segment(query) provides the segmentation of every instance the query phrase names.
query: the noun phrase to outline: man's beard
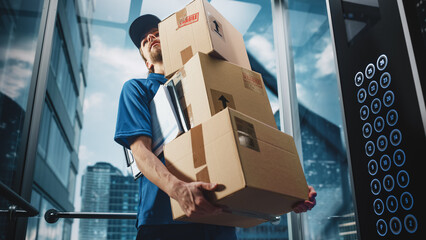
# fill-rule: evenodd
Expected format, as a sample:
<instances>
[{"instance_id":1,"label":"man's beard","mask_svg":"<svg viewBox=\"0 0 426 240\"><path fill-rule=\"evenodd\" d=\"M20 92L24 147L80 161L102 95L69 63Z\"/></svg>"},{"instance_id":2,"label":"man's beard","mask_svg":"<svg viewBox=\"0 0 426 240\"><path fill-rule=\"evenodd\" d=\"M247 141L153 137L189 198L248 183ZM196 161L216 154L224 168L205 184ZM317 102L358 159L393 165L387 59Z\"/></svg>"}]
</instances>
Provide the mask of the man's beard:
<instances>
[{"instance_id":1,"label":"man's beard","mask_svg":"<svg viewBox=\"0 0 426 240\"><path fill-rule=\"evenodd\" d=\"M150 52L150 57L153 63L162 63L163 59L162 61L162 53L160 48L156 48L155 50Z\"/></svg>"}]
</instances>

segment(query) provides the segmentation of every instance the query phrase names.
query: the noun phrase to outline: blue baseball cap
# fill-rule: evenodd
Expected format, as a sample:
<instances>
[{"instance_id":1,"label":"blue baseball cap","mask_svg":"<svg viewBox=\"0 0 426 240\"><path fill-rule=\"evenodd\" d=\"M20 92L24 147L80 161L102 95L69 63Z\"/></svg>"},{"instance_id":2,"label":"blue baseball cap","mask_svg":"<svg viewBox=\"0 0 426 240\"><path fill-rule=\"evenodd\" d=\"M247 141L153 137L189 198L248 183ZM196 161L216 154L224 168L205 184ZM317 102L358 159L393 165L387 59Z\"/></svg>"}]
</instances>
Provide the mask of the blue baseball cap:
<instances>
[{"instance_id":1,"label":"blue baseball cap","mask_svg":"<svg viewBox=\"0 0 426 240\"><path fill-rule=\"evenodd\" d=\"M140 16L133 21L129 29L129 34L131 39L137 48L138 48L139 50L142 39L146 36L148 32L154 28L158 28L158 23L162 21L157 17L153 15L149 14L147 14L145 15Z\"/></svg>"}]
</instances>

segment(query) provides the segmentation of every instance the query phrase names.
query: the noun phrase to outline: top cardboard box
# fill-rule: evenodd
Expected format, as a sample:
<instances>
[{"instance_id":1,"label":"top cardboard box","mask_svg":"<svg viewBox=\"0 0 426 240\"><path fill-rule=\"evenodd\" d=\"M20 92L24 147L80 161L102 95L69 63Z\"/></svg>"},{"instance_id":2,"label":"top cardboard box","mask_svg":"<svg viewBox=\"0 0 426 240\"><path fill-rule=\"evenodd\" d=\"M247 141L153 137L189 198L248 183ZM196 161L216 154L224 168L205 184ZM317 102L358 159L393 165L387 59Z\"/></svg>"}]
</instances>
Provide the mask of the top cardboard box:
<instances>
[{"instance_id":1,"label":"top cardboard box","mask_svg":"<svg viewBox=\"0 0 426 240\"><path fill-rule=\"evenodd\" d=\"M194 55L198 52L202 52L218 58L224 59L235 64L247 69L251 69L242 34L234 27L210 4L204 0L194 0L181 10L171 15L159 23L159 31L161 43L163 61L165 72L165 76L169 77L180 68Z\"/></svg>"}]
</instances>

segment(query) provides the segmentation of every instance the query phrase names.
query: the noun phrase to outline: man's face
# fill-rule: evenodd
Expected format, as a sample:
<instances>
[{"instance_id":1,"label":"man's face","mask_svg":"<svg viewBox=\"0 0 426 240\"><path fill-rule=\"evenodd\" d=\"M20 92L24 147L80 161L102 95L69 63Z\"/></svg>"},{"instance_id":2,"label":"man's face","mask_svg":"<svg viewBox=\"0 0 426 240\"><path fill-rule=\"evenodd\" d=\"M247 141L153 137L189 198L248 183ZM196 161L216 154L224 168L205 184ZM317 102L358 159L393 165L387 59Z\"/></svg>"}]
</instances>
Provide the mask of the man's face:
<instances>
[{"instance_id":1,"label":"man's face","mask_svg":"<svg viewBox=\"0 0 426 240\"><path fill-rule=\"evenodd\" d=\"M142 39L141 44L141 52L147 61L147 67L150 68L149 64L152 64L162 62L161 47L160 42L159 33L158 29L155 28L150 31L144 39Z\"/></svg>"}]
</instances>

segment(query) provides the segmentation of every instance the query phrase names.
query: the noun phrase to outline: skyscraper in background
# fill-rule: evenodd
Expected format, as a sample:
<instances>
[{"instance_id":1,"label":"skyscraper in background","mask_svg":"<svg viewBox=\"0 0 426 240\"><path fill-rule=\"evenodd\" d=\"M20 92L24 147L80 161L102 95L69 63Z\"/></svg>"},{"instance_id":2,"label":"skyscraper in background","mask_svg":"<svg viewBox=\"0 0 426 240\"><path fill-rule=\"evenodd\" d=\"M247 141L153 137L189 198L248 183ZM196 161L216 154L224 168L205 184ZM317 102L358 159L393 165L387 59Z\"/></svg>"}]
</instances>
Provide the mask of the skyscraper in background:
<instances>
[{"instance_id":1,"label":"skyscraper in background","mask_svg":"<svg viewBox=\"0 0 426 240\"><path fill-rule=\"evenodd\" d=\"M88 166L83 176L81 192L82 198L81 212L136 212L138 201L138 182L134 181L132 176L123 176L120 170L108 163L103 162L99 162L92 166ZM135 239L136 233L135 220L105 219L80 219L79 240L106 239L115 239L119 240L126 239Z\"/></svg>"}]
</instances>

